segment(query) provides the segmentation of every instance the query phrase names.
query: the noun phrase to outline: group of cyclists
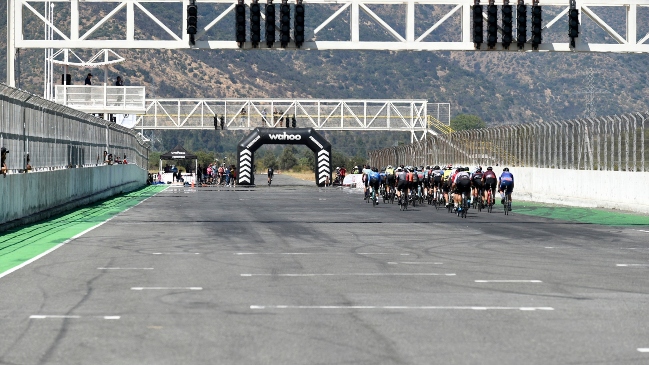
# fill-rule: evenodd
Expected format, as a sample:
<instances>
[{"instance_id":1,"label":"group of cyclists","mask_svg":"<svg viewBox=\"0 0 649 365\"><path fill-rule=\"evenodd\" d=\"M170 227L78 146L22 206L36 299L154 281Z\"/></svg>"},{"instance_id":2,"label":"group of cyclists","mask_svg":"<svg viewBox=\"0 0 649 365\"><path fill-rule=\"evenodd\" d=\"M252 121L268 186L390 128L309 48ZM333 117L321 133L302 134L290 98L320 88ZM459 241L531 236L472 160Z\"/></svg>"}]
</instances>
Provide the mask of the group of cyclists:
<instances>
[{"instance_id":1,"label":"group of cyclists","mask_svg":"<svg viewBox=\"0 0 649 365\"><path fill-rule=\"evenodd\" d=\"M507 167L503 169L501 175L497 176L492 167L488 166L484 172L482 166L468 167L448 165L442 168L438 165L434 166L407 166L401 165L396 168L390 165L379 171L378 168L365 165L362 170L366 199L372 199L374 203L378 205L378 196L383 196L383 201L396 198L400 207L407 207L408 203L416 204L417 199L421 203L425 200L432 204L445 206L449 211L460 212L464 211L464 217L470 206L482 208L489 207L490 212L497 189L500 194L501 204L505 204L505 211L511 211L511 196L514 186L514 177Z\"/></svg>"}]
</instances>

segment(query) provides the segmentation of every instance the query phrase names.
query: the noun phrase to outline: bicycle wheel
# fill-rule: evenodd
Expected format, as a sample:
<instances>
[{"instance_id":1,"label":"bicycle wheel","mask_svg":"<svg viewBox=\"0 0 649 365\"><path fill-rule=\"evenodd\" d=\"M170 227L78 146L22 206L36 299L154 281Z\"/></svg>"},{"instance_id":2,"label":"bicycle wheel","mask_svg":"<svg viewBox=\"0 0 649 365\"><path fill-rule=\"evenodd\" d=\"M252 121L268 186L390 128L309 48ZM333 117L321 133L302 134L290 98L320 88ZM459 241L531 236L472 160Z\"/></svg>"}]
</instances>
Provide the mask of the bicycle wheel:
<instances>
[{"instance_id":1,"label":"bicycle wheel","mask_svg":"<svg viewBox=\"0 0 649 365\"><path fill-rule=\"evenodd\" d=\"M374 208L377 204L377 202L376 193L374 189L372 189L371 198L373 206Z\"/></svg>"},{"instance_id":2,"label":"bicycle wheel","mask_svg":"<svg viewBox=\"0 0 649 365\"><path fill-rule=\"evenodd\" d=\"M509 215L509 211L508 206L509 203L507 199L506 198L505 202L504 206L503 204L504 210L505 215Z\"/></svg>"}]
</instances>

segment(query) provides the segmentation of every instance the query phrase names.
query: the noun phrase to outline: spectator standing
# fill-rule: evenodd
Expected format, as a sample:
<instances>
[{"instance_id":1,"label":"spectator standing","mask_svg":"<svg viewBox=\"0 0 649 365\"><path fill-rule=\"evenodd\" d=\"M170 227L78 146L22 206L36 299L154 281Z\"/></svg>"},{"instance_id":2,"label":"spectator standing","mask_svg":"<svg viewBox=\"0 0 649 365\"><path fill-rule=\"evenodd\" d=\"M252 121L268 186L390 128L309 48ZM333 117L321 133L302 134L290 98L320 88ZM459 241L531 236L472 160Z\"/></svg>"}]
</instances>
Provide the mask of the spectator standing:
<instances>
[{"instance_id":1,"label":"spectator standing","mask_svg":"<svg viewBox=\"0 0 649 365\"><path fill-rule=\"evenodd\" d=\"M230 184L230 170L228 166L227 165L224 169L224 174L225 178L226 186L229 186Z\"/></svg>"},{"instance_id":2,"label":"spectator standing","mask_svg":"<svg viewBox=\"0 0 649 365\"><path fill-rule=\"evenodd\" d=\"M85 85L92 85L92 80L90 79L94 76L90 73L88 73L86 78L85 81Z\"/></svg>"},{"instance_id":3,"label":"spectator standing","mask_svg":"<svg viewBox=\"0 0 649 365\"><path fill-rule=\"evenodd\" d=\"M232 165L230 174L231 176L230 178L231 182L231 186L236 186L237 174L236 167L233 165Z\"/></svg>"},{"instance_id":4,"label":"spectator standing","mask_svg":"<svg viewBox=\"0 0 649 365\"><path fill-rule=\"evenodd\" d=\"M8 171L8 167L6 163L6 155L10 152L4 147L2 147L0 151L1 160L0 165L0 170L4 178L6 175Z\"/></svg>"},{"instance_id":5,"label":"spectator standing","mask_svg":"<svg viewBox=\"0 0 649 365\"><path fill-rule=\"evenodd\" d=\"M221 185L223 184L224 175L225 169L224 164L221 166L219 166L218 171L218 184Z\"/></svg>"},{"instance_id":6,"label":"spectator standing","mask_svg":"<svg viewBox=\"0 0 649 365\"><path fill-rule=\"evenodd\" d=\"M266 109L264 108L261 113L262 115L262 127L266 125L265 124L267 123L266 115L267 117Z\"/></svg>"},{"instance_id":7,"label":"spectator standing","mask_svg":"<svg viewBox=\"0 0 649 365\"><path fill-rule=\"evenodd\" d=\"M122 80L121 76L117 76L116 83L115 81L115 86L124 86L123 80Z\"/></svg>"},{"instance_id":8,"label":"spectator standing","mask_svg":"<svg viewBox=\"0 0 649 365\"><path fill-rule=\"evenodd\" d=\"M240 121L241 127L244 127L245 125L247 112L246 114L245 106L244 108L243 106L240 112Z\"/></svg>"},{"instance_id":9,"label":"spectator standing","mask_svg":"<svg viewBox=\"0 0 649 365\"><path fill-rule=\"evenodd\" d=\"M208 166L206 172L210 179L213 177L213 173L212 164L211 164L209 165Z\"/></svg>"}]
</instances>

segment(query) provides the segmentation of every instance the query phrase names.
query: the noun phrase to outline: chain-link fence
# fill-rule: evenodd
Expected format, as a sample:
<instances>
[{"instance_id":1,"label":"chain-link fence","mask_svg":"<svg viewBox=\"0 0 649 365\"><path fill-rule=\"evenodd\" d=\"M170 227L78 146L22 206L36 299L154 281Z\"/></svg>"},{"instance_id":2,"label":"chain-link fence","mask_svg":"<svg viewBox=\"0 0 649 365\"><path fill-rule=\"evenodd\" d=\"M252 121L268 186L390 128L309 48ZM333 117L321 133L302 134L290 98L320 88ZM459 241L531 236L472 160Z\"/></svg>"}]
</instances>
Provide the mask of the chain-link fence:
<instances>
[{"instance_id":1,"label":"chain-link fence","mask_svg":"<svg viewBox=\"0 0 649 365\"><path fill-rule=\"evenodd\" d=\"M389 164L422 165L436 164L489 165L588 170L649 171L645 162L648 155L649 141L649 134L645 127L649 114L645 112L621 115L553 122L534 123L511 126L505 126L435 135L429 135L424 139L411 144L374 151L370 153L370 161L373 166L385 166Z\"/></svg>"},{"instance_id":2,"label":"chain-link fence","mask_svg":"<svg viewBox=\"0 0 649 365\"><path fill-rule=\"evenodd\" d=\"M103 164L105 160L104 151L121 160L126 156L128 163L137 165L146 170L148 163L148 143L135 131L76 110L49 101L29 93L0 84L0 146L8 150L5 160L10 173L24 172L28 165L35 171L42 171L68 168L93 166Z\"/></svg>"}]
</instances>

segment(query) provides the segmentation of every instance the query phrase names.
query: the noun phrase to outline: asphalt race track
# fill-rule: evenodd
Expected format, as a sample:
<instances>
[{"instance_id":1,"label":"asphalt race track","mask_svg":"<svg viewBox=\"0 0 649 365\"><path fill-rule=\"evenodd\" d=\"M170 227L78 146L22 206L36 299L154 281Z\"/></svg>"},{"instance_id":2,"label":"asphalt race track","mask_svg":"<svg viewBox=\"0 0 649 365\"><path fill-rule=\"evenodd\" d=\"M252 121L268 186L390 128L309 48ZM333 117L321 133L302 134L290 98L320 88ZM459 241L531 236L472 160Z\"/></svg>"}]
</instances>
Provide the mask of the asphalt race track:
<instances>
[{"instance_id":1,"label":"asphalt race track","mask_svg":"<svg viewBox=\"0 0 649 365\"><path fill-rule=\"evenodd\" d=\"M492 213L470 211L467 220L426 205L401 212L396 205L371 206L358 194L336 188L324 188L277 175L272 186L224 188L169 188L28 265L0 279L0 364L499 364L649 364L649 228L645 226L620 227L567 222L516 214L505 216L500 207Z\"/></svg>"}]
</instances>

